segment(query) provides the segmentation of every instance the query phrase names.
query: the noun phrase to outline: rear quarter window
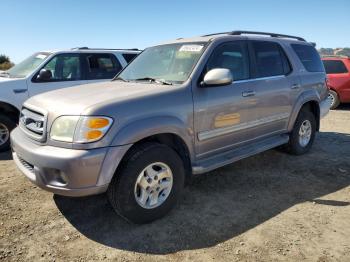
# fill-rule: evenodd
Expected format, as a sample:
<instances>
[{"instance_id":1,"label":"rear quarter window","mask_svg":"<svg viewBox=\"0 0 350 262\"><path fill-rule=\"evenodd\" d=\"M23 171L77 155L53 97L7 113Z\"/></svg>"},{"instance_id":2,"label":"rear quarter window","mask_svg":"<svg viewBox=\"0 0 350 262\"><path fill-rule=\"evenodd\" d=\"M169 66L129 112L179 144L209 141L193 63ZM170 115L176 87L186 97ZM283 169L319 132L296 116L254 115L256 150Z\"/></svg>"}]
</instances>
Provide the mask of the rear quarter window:
<instances>
[{"instance_id":1,"label":"rear quarter window","mask_svg":"<svg viewBox=\"0 0 350 262\"><path fill-rule=\"evenodd\" d=\"M343 61L337 60L323 60L323 63L327 74L337 74L348 73L348 71Z\"/></svg>"},{"instance_id":2,"label":"rear quarter window","mask_svg":"<svg viewBox=\"0 0 350 262\"><path fill-rule=\"evenodd\" d=\"M133 53L123 53L122 55L124 59L125 59L127 63L129 63L139 54Z\"/></svg>"},{"instance_id":3,"label":"rear quarter window","mask_svg":"<svg viewBox=\"0 0 350 262\"><path fill-rule=\"evenodd\" d=\"M114 77L117 73L119 73L122 68L122 67L117 59L114 55L110 54L97 53L95 54L89 54L86 56L87 64L87 79L89 80L100 79L110 79Z\"/></svg>"},{"instance_id":4,"label":"rear quarter window","mask_svg":"<svg viewBox=\"0 0 350 262\"><path fill-rule=\"evenodd\" d=\"M308 72L324 72L324 67L320 57L318 53L314 47L313 46L298 44L292 44L291 46L297 55L299 59L305 68Z\"/></svg>"}]
</instances>

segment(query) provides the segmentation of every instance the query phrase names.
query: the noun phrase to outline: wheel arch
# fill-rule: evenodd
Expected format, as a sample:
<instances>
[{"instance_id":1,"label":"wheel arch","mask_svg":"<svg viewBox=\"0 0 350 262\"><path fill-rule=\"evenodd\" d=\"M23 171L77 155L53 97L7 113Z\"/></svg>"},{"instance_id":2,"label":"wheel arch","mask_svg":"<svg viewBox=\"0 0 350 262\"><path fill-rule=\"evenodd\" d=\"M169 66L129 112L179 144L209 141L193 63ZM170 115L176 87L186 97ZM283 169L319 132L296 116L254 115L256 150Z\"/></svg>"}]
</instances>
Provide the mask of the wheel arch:
<instances>
[{"instance_id":1,"label":"wheel arch","mask_svg":"<svg viewBox=\"0 0 350 262\"><path fill-rule=\"evenodd\" d=\"M113 146L125 145L130 144L135 144L141 141L154 137L164 136L164 134L171 135L177 137L185 144L191 158L192 160L194 156L194 150L193 131L190 124L189 126L178 118L170 116L161 116L159 117L154 117L143 119L136 120L126 125L117 131L115 135L111 144Z\"/></svg>"},{"instance_id":2,"label":"wheel arch","mask_svg":"<svg viewBox=\"0 0 350 262\"><path fill-rule=\"evenodd\" d=\"M178 134L172 133L158 133L160 134L155 134L144 138L138 141L131 146L128 150L123 157L121 163L124 159L128 158L128 154L134 150L136 146L137 147L145 143L157 143L165 145L171 148L172 149L179 155L183 162L186 173L186 180L189 179L192 174L192 166L191 157L189 149L186 144L186 143ZM120 165L119 165L116 170L117 171Z\"/></svg>"},{"instance_id":3,"label":"wheel arch","mask_svg":"<svg viewBox=\"0 0 350 262\"><path fill-rule=\"evenodd\" d=\"M0 101L0 113L10 115L10 117L14 119L17 123L19 119L20 110L18 108L11 104L3 101Z\"/></svg>"},{"instance_id":4,"label":"wheel arch","mask_svg":"<svg viewBox=\"0 0 350 262\"><path fill-rule=\"evenodd\" d=\"M113 176L117 173L123 161L127 158L129 153L136 147L144 143L152 142L166 145L173 149L180 156L183 161L186 172L186 181L192 174L192 165L195 156L194 149L193 132L191 128L178 118L170 116L163 116L159 117L155 117L138 120L132 122L120 129L115 135L111 145L114 146L120 146L127 145L128 148L122 157L119 164L115 166Z\"/></svg>"},{"instance_id":5,"label":"wheel arch","mask_svg":"<svg viewBox=\"0 0 350 262\"><path fill-rule=\"evenodd\" d=\"M293 110L291 116L288 126L288 132L292 131L293 128L298 115L300 111L306 108L311 111L314 115L316 120L316 130L319 131L320 125L320 111L319 102L320 100L319 96L313 95L304 95L299 97Z\"/></svg>"}]
</instances>

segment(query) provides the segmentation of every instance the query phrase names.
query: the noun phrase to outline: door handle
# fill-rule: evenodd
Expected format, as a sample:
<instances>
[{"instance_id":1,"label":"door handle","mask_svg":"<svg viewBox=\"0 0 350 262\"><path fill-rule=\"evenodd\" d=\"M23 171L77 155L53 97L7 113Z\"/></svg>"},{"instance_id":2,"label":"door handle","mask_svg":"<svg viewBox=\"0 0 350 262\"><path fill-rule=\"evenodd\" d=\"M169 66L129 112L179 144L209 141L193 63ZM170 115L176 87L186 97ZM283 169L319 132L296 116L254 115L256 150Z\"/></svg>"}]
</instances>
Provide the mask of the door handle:
<instances>
[{"instance_id":1,"label":"door handle","mask_svg":"<svg viewBox=\"0 0 350 262\"><path fill-rule=\"evenodd\" d=\"M26 89L14 89L13 91L15 94L22 93L26 92L28 90Z\"/></svg>"},{"instance_id":2,"label":"door handle","mask_svg":"<svg viewBox=\"0 0 350 262\"><path fill-rule=\"evenodd\" d=\"M293 84L291 87L291 89L299 89L300 87L300 85L298 84Z\"/></svg>"},{"instance_id":3,"label":"door handle","mask_svg":"<svg viewBox=\"0 0 350 262\"><path fill-rule=\"evenodd\" d=\"M242 96L245 97L255 96L256 92L254 91L244 91L246 92L242 92Z\"/></svg>"}]
</instances>

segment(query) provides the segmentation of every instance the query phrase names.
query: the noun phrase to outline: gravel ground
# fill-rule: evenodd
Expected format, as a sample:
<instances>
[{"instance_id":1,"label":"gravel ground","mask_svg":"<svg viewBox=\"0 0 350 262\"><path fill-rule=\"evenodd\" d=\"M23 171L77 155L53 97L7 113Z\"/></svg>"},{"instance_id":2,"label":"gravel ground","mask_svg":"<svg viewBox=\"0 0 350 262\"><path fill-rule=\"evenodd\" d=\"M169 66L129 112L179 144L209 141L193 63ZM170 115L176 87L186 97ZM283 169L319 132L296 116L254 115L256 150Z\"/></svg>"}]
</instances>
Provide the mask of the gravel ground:
<instances>
[{"instance_id":1,"label":"gravel ground","mask_svg":"<svg viewBox=\"0 0 350 262\"><path fill-rule=\"evenodd\" d=\"M273 261L350 261L350 106L344 106L340 109L333 111L323 120L312 151L304 156L291 156L277 150L271 150L198 177L185 189L186 193L179 206L166 217L151 224L139 226L130 224L120 218L113 212L104 195L82 198L70 198L53 195L37 188L18 172L9 154L0 154L0 260L9 261L97 261L102 260L125 261Z\"/></svg>"}]
</instances>

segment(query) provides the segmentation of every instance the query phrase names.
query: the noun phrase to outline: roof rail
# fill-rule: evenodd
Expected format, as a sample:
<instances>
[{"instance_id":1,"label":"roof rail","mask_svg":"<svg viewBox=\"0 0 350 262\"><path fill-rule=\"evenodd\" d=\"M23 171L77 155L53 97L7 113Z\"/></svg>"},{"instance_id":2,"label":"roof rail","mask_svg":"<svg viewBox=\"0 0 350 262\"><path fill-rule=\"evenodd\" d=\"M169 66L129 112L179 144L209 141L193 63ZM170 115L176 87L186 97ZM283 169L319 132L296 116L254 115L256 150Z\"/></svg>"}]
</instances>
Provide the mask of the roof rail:
<instances>
[{"instance_id":1,"label":"roof rail","mask_svg":"<svg viewBox=\"0 0 350 262\"><path fill-rule=\"evenodd\" d=\"M297 39L297 40L306 42L307 41L303 38L295 36L281 34L273 33L264 32L246 31L234 31L229 34L234 35L250 34L259 35L267 35L271 37L288 38Z\"/></svg>"},{"instance_id":2,"label":"roof rail","mask_svg":"<svg viewBox=\"0 0 350 262\"><path fill-rule=\"evenodd\" d=\"M71 50L121 50L136 51L143 51L137 48L124 48L126 49L121 48L115 49L117 48L97 48L81 47L74 47L76 48L71 48Z\"/></svg>"},{"instance_id":3,"label":"roof rail","mask_svg":"<svg viewBox=\"0 0 350 262\"><path fill-rule=\"evenodd\" d=\"M71 50L77 50L88 49L88 47L73 47L75 48L71 48Z\"/></svg>"},{"instance_id":4,"label":"roof rail","mask_svg":"<svg viewBox=\"0 0 350 262\"><path fill-rule=\"evenodd\" d=\"M202 37L206 37L211 36L223 34L229 34L232 32L222 32L218 33L214 33L210 34L202 35Z\"/></svg>"},{"instance_id":5,"label":"roof rail","mask_svg":"<svg viewBox=\"0 0 350 262\"><path fill-rule=\"evenodd\" d=\"M306 42L306 40L304 38L295 36L281 34L264 32L250 31L232 31L230 32L226 32L216 33L204 35L202 36L210 36L222 34L235 35L249 34L258 35L266 35L271 37L282 38L288 38L295 39L297 40Z\"/></svg>"}]
</instances>

